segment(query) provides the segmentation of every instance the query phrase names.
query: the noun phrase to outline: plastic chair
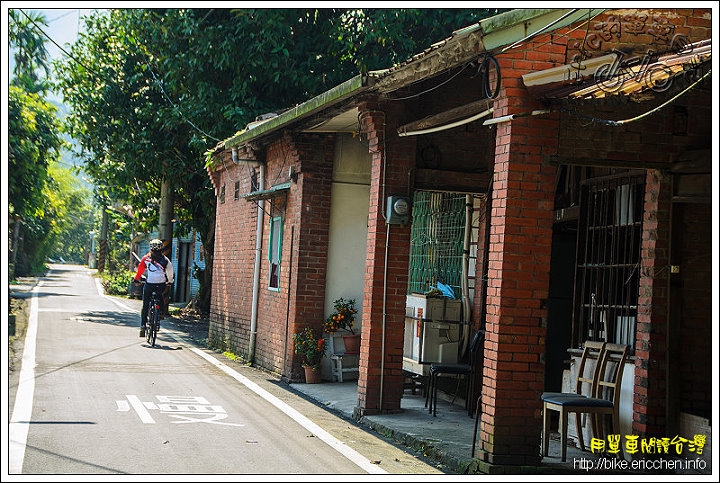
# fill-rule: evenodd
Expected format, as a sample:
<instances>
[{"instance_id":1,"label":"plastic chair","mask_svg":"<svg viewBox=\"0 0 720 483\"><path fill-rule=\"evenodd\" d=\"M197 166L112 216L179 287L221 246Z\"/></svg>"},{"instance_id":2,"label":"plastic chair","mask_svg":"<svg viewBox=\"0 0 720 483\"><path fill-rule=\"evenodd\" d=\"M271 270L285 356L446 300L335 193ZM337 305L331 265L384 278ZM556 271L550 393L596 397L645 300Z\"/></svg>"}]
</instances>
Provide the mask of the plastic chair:
<instances>
[{"instance_id":1,"label":"plastic chair","mask_svg":"<svg viewBox=\"0 0 720 483\"><path fill-rule=\"evenodd\" d=\"M600 417L608 414L612 416L612 432L619 431L619 401L623 370L630 346L610 343L586 342L576 382L576 393L544 393L541 397L543 404L543 457L548 455L550 424L550 411L556 411L560 413L559 428L561 439L561 461L566 462L568 414L575 413L577 435L580 448L585 450L581 421L581 414L590 414L593 437L599 438L604 436ZM586 395L582 392L587 383L585 372L585 365L600 344L598 360L594 367L590 393ZM622 448L618 449L622 455Z\"/></svg>"},{"instance_id":2,"label":"plastic chair","mask_svg":"<svg viewBox=\"0 0 720 483\"><path fill-rule=\"evenodd\" d=\"M469 363L446 364L444 363L431 363L430 367L426 397L425 407L429 407L429 411L436 417L437 405L437 386L438 378L441 374L456 375L464 376L466 380L466 388L465 407L468 408L468 397L472 392L471 388L474 377L474 372L477 355L483 344L485 330L477 330L474 335L468 350L469 358Z\"/></svg>"}]
</instances>

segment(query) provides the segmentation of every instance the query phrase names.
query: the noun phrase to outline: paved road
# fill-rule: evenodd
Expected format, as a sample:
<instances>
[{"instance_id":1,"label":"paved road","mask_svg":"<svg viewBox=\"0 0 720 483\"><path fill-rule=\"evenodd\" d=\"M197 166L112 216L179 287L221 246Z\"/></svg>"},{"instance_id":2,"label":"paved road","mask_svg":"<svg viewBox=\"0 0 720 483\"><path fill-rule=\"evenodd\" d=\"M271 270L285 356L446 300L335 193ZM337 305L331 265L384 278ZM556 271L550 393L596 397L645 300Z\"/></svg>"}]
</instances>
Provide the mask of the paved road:
<instances>
[{"instance_id":1,"label":"paved road","mask_svg":"<svg viewBox=\"0 0 720 483\"><path fill-rule=\"evenodd\" d=\"M49 474L246 474L269 475L308 474L442 474L439 470L374 435L281 387L276 376L228 360L211 351L195 346L169 323L163 326L154 349L138 336L139 301L102 295L93 272L81 266L55 265L30 292L28 328L24 343L22 366L9 380L10 405L8 474Z\"/></svg>"}]
</instances>

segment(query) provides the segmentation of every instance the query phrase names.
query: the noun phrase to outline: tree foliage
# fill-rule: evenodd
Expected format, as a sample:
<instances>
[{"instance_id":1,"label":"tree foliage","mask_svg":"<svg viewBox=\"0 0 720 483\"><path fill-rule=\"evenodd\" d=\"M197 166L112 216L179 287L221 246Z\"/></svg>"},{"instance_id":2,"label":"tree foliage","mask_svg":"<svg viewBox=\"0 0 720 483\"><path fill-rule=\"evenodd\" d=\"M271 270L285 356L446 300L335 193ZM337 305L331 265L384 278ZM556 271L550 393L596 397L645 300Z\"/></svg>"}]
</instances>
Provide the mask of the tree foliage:
<instances>
[{"instance_id":1,"label":"tree foliage","mask_svg":"<svg viewBox=\"0 0 720 483\"><path fill-rule=\"evenodd\" d=\"M187 9L136 9L101 11L86 18L86 28L72 48L71 57L56 65L59 89L72 110L68 117L68 130L82 148L87 171L92 176L102 201L132 205L138 230L149 231L157 225L158 200L163 179L168 179L175 188L175 232L187 233L190 227L199 231L205 249L206 277L211 277L215 203L214 193L204 166L204 153L254 120L256 116L294 106L368 69L385 68L404 60L438 40L492 12L488 10L348 9L235 9L195 8Z\"/></svg>"},{"instance_id":2,"label":"tree foliage","mask_svg":"<svg viewBox=\"0 0 720 483\"><path fill-rule=\"evenodd\" d=\"M10 201L10 214L24 218L42 215L47 203L43 190L48 179L47 171L50 160L58 159L63 142L59 135L59 122L55 116L56 108L36 94L26 92L15 86L10 86L8 98L8 197Z\"/></svg>"},{"instance_id":3,"label":"tree foliage","mask_svg":"<svg viewBox=\"0 0 720 483\"><path fill-rule=\"evenodd\" d=\"M47 257L62 257L82 264L86 258L92 219L92 209L88 202L88 194L71 171L58 164L67 145L63 137L57 108L43 97L50 85L46 78L49 73L48 55L45 45L46 39L40 29L47 26L45 16L36 12L11 8L9 12L9 39L15 63L8 93L8 153L7 162L9 213L12 220L11 276L42 272Z\"/></svg>"},{"instance_id":4,"label":"tree foliage","mask_svg":"<svg viewBox=\"0 0 720 483\"><path fill-rule=\"evenodd\" d=\"M45 16L40 13L32 11L27 12L19 9L9 9L9 40L15 49L14 58L15 63L14 74L11 85L17 86L30 93L43 93L49 86L45 79L50 75L50 67L47 49L45 48L46 39L38 29L48 24Z\"/></svg>"},{"instance_id":5,"label":"tree foliage","mask_svg":"<svg viewBox=\"0 0 720 483\"><path fill-rule=\"evenodd\" d=\"M56 108L41 98L38 94L26 92L15 86L10 86L8 98L8 186L9 214L14 223L22 223L22 233L15 233L13 247L18 264L18 274L35 272L40 270L49 250L48 236L57 213L49 197L48 184L53 181L48 172L48 166L53 161L59 159L64 142L59 134L60 124L55 114Z\"/></svg>"},{"instance_id":6,"label":"tree foliage","mask_svg":"<svg viewBox=\"0 0 720 483\"><path fill-rule=\"evenodd\" d=\"M92 195L88 188L84 187L70 170L54 162L49 167L50 182L46 186L47 197L56 215L46 242L48 246L49 256L54 259L63 259L69 262L80 264L87 264L91 233L96 225L96 211L92 205Z\"/></svg>"}]
</instances>

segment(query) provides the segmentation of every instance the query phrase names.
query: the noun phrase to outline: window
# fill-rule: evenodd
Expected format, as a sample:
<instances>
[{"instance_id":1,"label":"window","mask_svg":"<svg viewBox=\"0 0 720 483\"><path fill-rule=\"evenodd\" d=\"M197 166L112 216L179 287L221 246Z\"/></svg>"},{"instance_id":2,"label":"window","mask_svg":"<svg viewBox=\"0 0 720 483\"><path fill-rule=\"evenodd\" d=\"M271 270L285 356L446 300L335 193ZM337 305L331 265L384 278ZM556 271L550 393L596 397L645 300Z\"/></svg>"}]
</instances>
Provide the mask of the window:
<instances>
[{"instance_id":1,"label":"window","mask_svg":"<svg viewBox=\"0 0 720 483\"><path fill-rule=\"evenodd\" d=\"M219 198L221 204L224 204L225 202L225 185L224 183L221 187Z\"/></svg>"},{"instance_id":2,"label":"window","mask_svg":"<svg viewBox=\"0 0 720 483\"><path fill-rule=\"evenodd\" d=\"M463 269L463 251L466 220L466 194L457 193L416 191L413 199L410 256L410 263L408 281L408 293L426 293L439 282L449 285L454 291L456 298L461 298L461 284Z\"/></svg>"},{"instance_id":3,"label":"window","mask_svg":"<svg viewBox=\"0 0 720 483\"><path fill-rule=\"evenodd\" d=\"M270 265L269 288L274 289L279 289L279 282L281 261L282 241L282 217L272 217L270 224L270 234L269 259Z\"/></svg>"},{"instance_id":4,"label":"window","mask_svg":"<svg viewBox=\"0 0 720 483\"><path fill-rule=\"evenodd\" d=\"M644 187L645 174L625 174L589 180L581 188L581 212L578 232L572 342L576 348L585 340L604 341L629 345L634 348L639 284L639 270L642 230Z\"/></svg>"},{"instance_id":5,"label":"window","mask_svg":"<svg viewBox=\"0 0 720 483\"><path fill-rule=\"evenodd\" d=\"M234 192L234 198L235 200L239 200L240 196L240 183L239 181L235 181Z\"/></svg>"}]
</instances>

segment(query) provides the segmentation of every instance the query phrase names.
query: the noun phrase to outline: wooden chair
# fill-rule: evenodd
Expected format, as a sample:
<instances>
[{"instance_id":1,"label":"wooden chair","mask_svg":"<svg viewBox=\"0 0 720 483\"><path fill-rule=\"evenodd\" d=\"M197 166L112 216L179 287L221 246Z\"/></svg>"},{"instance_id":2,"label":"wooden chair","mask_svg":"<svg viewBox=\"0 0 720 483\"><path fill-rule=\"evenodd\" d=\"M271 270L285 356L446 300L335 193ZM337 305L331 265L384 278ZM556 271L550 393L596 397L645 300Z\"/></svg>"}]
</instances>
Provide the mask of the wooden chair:
<instances>
[{"instance_id":1,"label":"wooden chair","mask_svg":"<svg viewBox=\"0 0 720 483\"><path fill-rule=\"evenodd\" d=\"M580 447L584 452L585 448L580 415L590 414L593 437L605 437L601 422L602 415L612 415L612 432L619 431L619 403L623 369L629 350L629 346L617 344L586 341L578 371L575 393L544 393L541 397L543 404L543 457L548 455L550 424L550 411L559 412L559 430L561 438L561 461L566 462L568 414L575 413L577 435ZM597 358L590 383L587 376L587 361ZM589 394L583 391L589 385L590 389Z\"/></svg>"},{"instance_id":2,"label":"wooden chair","mask_svg":"<svg viewBox=\"0 0 720 483\"><path fill-rule=\"evenodd\" d=\"M605 346L605 342L585 341L583 350L577 370L574 389L574 392L544 392L541 396L543 403L543 437L542 441L543 455L547 457L548 451L551 417L550 410L558 411L561 415L559 427L559 431L561 435L562 461L565 461L566 454L567 434L567 412L564 422L562 417L563 413L554 402L558 398L584 397L592 396L595 372L600 355ZM576 418L576 427L579 434L580 428L579 418ZM589 365L588 361L596 361Z\"/></svg>"}]
</instances>

